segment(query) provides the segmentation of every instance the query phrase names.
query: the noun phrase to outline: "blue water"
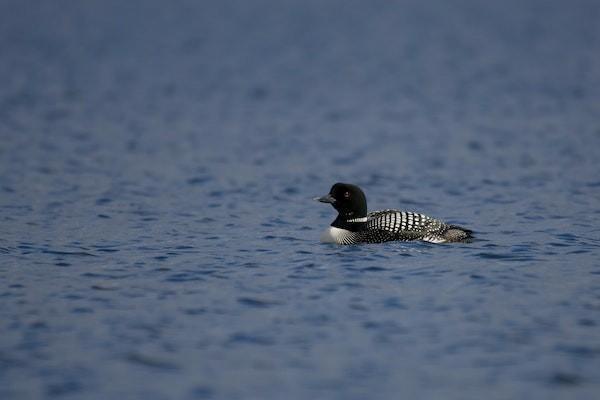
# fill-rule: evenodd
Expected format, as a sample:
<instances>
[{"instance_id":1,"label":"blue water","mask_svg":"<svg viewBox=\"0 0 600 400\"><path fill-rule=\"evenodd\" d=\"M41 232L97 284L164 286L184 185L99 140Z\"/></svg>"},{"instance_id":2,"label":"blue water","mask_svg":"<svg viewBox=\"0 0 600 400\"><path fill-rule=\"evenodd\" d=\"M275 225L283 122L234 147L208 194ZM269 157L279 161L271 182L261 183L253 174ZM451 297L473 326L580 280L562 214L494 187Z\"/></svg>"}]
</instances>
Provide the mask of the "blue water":
<instances>
[{"instance_id":1,"label":"blue water","mask_svg":"<svg viewBox=\"0 0 600 400\"><path fill-rule=\"evenodd\" d=\"M224 1L5 1L0 3L0 399L596 399L600 390L600 5L597 1ZM366 190L370 209L397 208L422 212L475 230L478 242L445 246L404 242L344 247L318 243L320 234L336 216L333 208L310 200L326 193L335 181L353 182Z\"/></svg>"}]
</instances>

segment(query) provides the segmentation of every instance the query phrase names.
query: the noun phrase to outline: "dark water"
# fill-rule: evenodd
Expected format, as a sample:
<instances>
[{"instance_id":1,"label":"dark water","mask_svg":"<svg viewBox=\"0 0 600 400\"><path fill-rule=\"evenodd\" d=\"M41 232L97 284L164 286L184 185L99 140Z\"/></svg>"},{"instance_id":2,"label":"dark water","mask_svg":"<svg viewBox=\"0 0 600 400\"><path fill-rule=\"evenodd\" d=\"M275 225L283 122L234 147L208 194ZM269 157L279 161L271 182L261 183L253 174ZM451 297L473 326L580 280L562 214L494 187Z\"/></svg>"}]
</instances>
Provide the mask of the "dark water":
<instances>
[{"instance_id":1,"label":"dark water","mask_svg":"<svg viewBox=\"0 0 600 400\"><path fill-rule=\"evenodd\" d=\"M0 2L0 399L135 399L595 399L600 390L600 5L597 1L426 2L354 1L144 1L15 1ZM405 243L344 247L318 244L319 233L334 219L334 209L309 199L327 192L333 181L349 181L365 187L371 209L398 208L423 212L476 230L479 241L464 246Z\"/></svg>"}]
</instances>

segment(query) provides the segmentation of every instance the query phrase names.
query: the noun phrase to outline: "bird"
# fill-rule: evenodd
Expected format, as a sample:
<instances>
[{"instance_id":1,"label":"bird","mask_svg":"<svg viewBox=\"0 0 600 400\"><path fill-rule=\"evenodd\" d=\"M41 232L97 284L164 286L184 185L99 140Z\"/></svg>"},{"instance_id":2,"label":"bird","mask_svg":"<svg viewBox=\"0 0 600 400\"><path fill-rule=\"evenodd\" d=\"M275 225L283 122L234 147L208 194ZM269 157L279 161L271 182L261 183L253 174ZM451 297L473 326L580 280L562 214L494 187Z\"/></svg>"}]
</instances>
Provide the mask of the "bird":
<instances>
[{"instance_id":1,"label":"bird","mask_svg":"<svg viewBox=\"0 0 600 400\"><path fill-rule=\"evenodd\" d=\"M367 212L367 203L365 194L360 187L352 184L338 182L333 185L327 195L314 198L321 202L330 204L338 211L338 215L321 237L321 242L348 245L364 243L379 243L391 241L407 241L418 240L433 243L460 242L470 242L473 238L473 231L459 226L449 224L423 214L413 212L388 209L371 212Z\"/></svg>"}]
</instances>

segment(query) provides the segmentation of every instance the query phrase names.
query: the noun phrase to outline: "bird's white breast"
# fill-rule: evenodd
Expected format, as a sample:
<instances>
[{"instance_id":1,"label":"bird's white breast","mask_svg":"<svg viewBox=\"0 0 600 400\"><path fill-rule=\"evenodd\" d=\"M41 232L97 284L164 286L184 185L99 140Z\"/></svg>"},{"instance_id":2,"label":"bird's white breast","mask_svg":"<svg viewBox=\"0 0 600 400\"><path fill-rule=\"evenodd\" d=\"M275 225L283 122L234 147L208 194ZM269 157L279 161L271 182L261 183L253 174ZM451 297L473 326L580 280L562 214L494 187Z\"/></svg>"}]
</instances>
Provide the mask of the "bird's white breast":
<instances>
[{"instance_id":1,"label":"bird's white breast","mask_svg":"<svg viewBox=\"0 0 600 400\"><path fill-rule=\"evenodd\" d=\"M320 241L326 243L333 243L340 244L344 243L345 239L352 233L347 230L330 226L322 233Z\"/></svg>"}]
</instances>

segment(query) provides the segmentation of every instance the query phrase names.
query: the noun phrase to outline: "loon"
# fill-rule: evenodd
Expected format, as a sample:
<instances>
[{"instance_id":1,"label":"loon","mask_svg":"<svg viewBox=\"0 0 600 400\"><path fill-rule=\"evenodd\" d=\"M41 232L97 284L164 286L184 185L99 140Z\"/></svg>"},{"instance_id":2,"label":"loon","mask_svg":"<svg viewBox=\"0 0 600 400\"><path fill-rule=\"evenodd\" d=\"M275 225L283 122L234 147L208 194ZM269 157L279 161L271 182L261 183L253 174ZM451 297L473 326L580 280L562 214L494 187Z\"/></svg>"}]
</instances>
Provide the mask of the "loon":
<instances>
[{"instance_id":1,"label":"loon","mask_svg":"<svg viewBox=\"0 0 600 400\"><path fill-rule=\"evenodd\" d=\"M344 183L335 183L327 195L314 199L324 203L329 203L338 211L338 215L331 225L323 234L321 238L322 242L348 245L362 243L380 243L390 241L398 241L419 240L432 243L459 242L466 242L473 238L472 231L458 226L448 224L425 215L417 213L389 209L367 213L367 204L365 194L358 186Z\"/></svg>"}]
</instances>

